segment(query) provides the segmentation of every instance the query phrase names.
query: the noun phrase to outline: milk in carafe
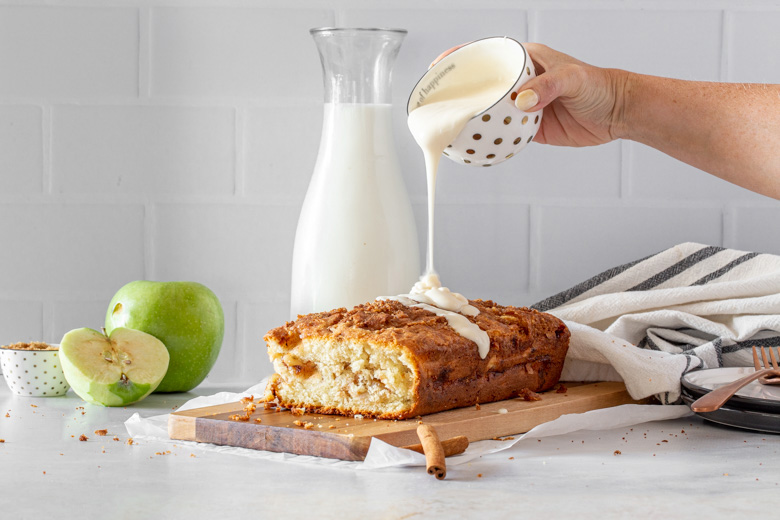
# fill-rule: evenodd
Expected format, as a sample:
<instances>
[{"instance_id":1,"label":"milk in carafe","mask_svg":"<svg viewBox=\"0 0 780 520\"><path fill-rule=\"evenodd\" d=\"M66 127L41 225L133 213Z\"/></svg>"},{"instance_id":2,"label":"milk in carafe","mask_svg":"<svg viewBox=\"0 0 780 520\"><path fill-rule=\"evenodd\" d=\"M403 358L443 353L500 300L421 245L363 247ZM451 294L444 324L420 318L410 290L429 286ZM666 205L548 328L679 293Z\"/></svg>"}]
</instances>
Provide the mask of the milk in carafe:
<instances>
[{"instance_id":1,"label":"milk in carafe","mask_svg":"<svg viewBox=\"0 0 780 520\"><path fill-rule=\"evenodd\" d=\"M369 29L316 29L311 31L322 59L325 88L325 98L323 128L318 157L298 222L292 264L291 315L319 312L370 302L380 295L402 293L415 282L420 273L417 234L411 207L401 173L392 133L390 84L392 65L406 31Z\"/></svg>"}]
</instances>

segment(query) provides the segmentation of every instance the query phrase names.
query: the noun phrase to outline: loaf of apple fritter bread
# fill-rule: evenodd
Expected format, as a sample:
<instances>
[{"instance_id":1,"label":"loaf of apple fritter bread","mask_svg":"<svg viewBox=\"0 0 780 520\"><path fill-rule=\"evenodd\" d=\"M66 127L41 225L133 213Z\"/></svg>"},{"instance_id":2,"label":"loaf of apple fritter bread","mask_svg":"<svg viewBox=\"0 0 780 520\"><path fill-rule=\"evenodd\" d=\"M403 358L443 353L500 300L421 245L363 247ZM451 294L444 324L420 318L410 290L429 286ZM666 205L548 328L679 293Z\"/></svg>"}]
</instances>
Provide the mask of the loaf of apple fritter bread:
<instances>
[{"instance_id":1,"label":"loaf of apple fritter bread","mask_svg":"<svg viewBox=\"0 0 780 520\"><path fill-rule=\"evenodd\" d=\"M391 300L378 300L349 310L342 308L327 312L306 315L268 332L264 337L275 372L267 388L285 408L305 408L308 412L366 416L387 419L402 419L460 407L510 398L525 390L542 391L550 388L558 382L571 335L563 322L554 316L529 309L498 305L491 301L476 300L468 302L480 311L479 315L468 318L489 334L490 348L485 360L480 358L476 344L455 332L444 318L426 310Z\"/></svg>"}]
</instances>

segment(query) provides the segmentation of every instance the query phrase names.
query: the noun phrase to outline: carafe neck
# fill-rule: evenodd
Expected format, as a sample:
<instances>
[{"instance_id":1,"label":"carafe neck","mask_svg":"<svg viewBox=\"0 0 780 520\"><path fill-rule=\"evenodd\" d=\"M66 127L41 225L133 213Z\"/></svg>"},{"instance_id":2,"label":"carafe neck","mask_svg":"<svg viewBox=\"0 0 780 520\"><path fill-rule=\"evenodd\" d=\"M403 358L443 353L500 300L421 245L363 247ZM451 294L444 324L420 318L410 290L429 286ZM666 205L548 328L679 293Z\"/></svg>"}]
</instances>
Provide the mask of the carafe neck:
<instances>
[{"instance_id":1,"label":"carafe neck","mask_svg":"<svg viewBox=\"0 0 780 520\"><path fill-rule=\"evenodd\" d=\"M395 29L326 28L310 30L319 51L323 69L324 99L326 103L377 104L392 104L391 84L393 64L407 31Z\"/></svg>"}]
</instances>

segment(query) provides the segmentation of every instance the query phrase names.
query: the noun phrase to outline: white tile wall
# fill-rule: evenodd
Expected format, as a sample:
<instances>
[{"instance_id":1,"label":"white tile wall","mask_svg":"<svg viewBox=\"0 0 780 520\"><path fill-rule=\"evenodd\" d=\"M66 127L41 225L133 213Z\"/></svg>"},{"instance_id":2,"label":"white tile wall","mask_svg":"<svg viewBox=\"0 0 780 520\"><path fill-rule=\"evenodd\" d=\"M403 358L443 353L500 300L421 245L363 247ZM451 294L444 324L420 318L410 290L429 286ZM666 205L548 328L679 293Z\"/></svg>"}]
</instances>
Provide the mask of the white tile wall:
<instances>
[{"instance_id":1,"label":"white tile wall","mask_svg":"<svg viewBox=\"0 0 780 520\"><path fill-rule=\"evenodd\" d=\"M566 206L549 205L540 207L536 214L537 234L533 246L537 252L532 268L536 276L533 282L543 291L554 294L607 269L660 251L679 243L690 241L713 245L721 245L722 239L721 209L717 207L691 207L687 204L647 206L638 203L630 205L603 204L588 207L571 204Z\"/></svg>"},{"instance_id":2,"label":"white tile wall","mask_svg":"<svg viewBox=\"0 0 780 520\"><path fill-rule=\"evenodd\" d=\"M90 300L71 299L69 300L53 302L51 312L53 324L52 330L46 339L58 343L67 332L74 329L85 327L100 331L105 325L105 319L109 301L104 299Z\"/></svg>"},{"instance_id":3,"label":"white tile wall","mask_svg":"<svg viewBox=\"0 0 780 520\"><path fill-rule=\"evenodd\" d=\"M247 110L243 145L246 159L244 190L246 194L289 203L301 204L316 161L320 141L323 113L322 102L316 102L257 107Z\"/></svg>"},{"instance_id":4,"label":"white tile wall","mask_svg":"<svg viewBox=\"0 0 780 520\"><path fill-rule=\"evenodd\" d=\"M528 289L529 206L519 204L451 204L441 203L436 205L435 255L436 269L442 280L452 288L476 298L493 299L502 303L514 299ZM426 230L426 208L419 205L423 218L418 220L418 229Z\"/></svg>"},{"instance_id":5,"label":"white tile wall","mask_svg":"<svg viewBox=\"0 0 780 520\"><path fill-rule=\"evenodd\" d=\"M289 318L290 296L280 300L261 301L249 303L244 306L240 315L242 326L240 330L243 340L239 354L245 374L269 374L273 372L273 368L266 351L265 344L262 338L271 329L284 324Z\"/></svg>"},{"instance_id":6,"label":"white tile wall","mask_svg":"<svg viewBox=\"0 0 780 520\"><path fill-rule=\"evenodd\" d=\"M208 378L212 381L229 381L238 379L246 381L241 353L237 346L237 302L232 300L227 300L222 297L221 302L223 309L225 321L225 329L222 346L216 363L209 374ZM256 341L259 345L262 341Z\"/></svg>"},{"instance_id":7,"label":"white tile wall","mask_svg":"<svg viewBox=\"0 0 780 520\"><path fill-rule=\"evenodd\" d=\"M780 255L780 230L778 230L778 222L780 222L780 207L774 204L769 207L750 207L740 206L732 209L729 222L731 226L726 235L726 246L741 250L762 252Z\"/></svg>"},{"instance_id":8,"label":"white tile wall","mask_svg":"<svg viewBox=\"0 0 780 520\"><path fill-rule=\"evenodd\" d=\"M318 81L306 81L311 76L303 71L319 69L317 53L312 51L308 30L313 27L334 26L334 13L328 10L310 9L187 8L154 8L151 15L151 92L153 96L176 97L200 96L211 97L238 96L251 98L282 97L318 99L321 87Z\"/></svg>"},{"instance_id":9,"label":"white tile wall","mask_svg":"<svg viewBox=\"0 0 780 520\"><path fill-rule=\"evenodd\" d=\"M279 0L47 0L28 5L18 0L0 0L0 245L0 342L34 339L56 341L69 328L102 325L106 303L117 289L133 279L197 280L211 287L222 300L226 316L226 340L210 381L255 381L272 370L263 350L262 334L288 319L291 250L298 212L316 156L322 119L320 63L307 29L324 25L401 27L409 30L396 63L394 93L396 142L420 231L421 253L425 245L425 188L421 155L405 127L406 95L436 54L457 43L499 34L542 42L594 64L689 79L780 82L780 6L776 1L750 0L677 1L627 0L482 1L399 0L393 4L352 0L283 2ZM596 148L563 149L534 144L514 159L492 169L468 169L443 160L438 193L437 266L447 284L466 293L510 303L529 304L614 265L633 260L679 242L694 241L780 254L780 203L727 184L638 144L613 143Z\"/></svg>"},{"instance_id":10,"label":"white tile wall","mask_svg":"<svg viewBox=\"0 0 780 520\"><path fill-rule=\"evenodd\" d=\"M778 38L777 34L780 30L780 11L776 10L767 12L762 10L755 11L741 11L727 12L726 17L727 28L731 31L732 36L727 43L727 58L728 72L727 77L729 81L769 83L780 83L780 56Z\"/></svg>"},{"instance_id":11,"label":"white tile wall","mask_svg":"<svg viewBox=\"0 0 780 520\"><path fill-rule=\"evenodd\" d=\"M52 169L54 191L60 193L233 195L235 181L235 117L233 108L213 107L130 106L68 106L54 106L52 113Z\"/></svg>"},{"instance_id":12,"label":"white tile wall","mask_svg":"<svg viewBox=\"0 0 780 520\"><path fill-rule=\"evenodd\" d=\"M40 192L42 188L43 160L42 149L43 151L42 108L35 106L18 105L20 106L0 106L0 156L2 163L2 175L0 175L0 193L30 194Z\"/></svg>"},{"instance_id":13,"label":"white tile wall","mask_svg":"<svg viewBox=\"0 0 780 520\"><path fill-rule=\"evenodd\" d=\"M722 32L722 12L716 9L706 10L590 9L591 10L539 10L534 13L531 38L596 66L622 68L636 72L694 80L718 80L720 76L720 55Z\"/></svg>"},{"instance_id":14,"label":"white tile wall","mask_svg":"<svg viewBox=\"0 0 780 520\"><path fill-rule=\"evenodd\" d=\"M0 255L0 285L4 294L44 300L48 298L110 297L124 283L144 277L144 207L139 205L82 202L78 203L8 203L0 205L0 243L5 254Z\"/></svg>"},{"instance_id":15,"label":"white tile wall","mask_svg":"<svg viewBox=\"0 0 780 520\"><path fill-rule=\"evenodd\" d=\"M203 281L208 285L220 286L227 294L247 297L254 294L267 293L277 297L283 296L289 283L290 267L279 270L283 258L290 259L297 214L286 206L275 206L236 204L207 205L197 204L180 204L176 205L160 205L157 209L154 236L154 248L158 255L154 274L162 279L177 275Z\"/></svg>"},{"instance_id":16,"label":"white tile wall","mask_svg":"<svg viewBox=\"0 0 780 520\"><path fill-rule=\"evenodd\" d=\"M0 344L4 345L21 341L44 341L43 324L43 306L41 302L13 300L2 300L0 304Z\"/></svg>"},{"instance_id":17,"label":"white tile wall","mask_svg":"<svg viewBox=\"0 0 780 520\"><path fill-rule=\"evenodd\" d=\"M650 147L634 142L626 143L628 158L626 191L629 197L639 199L665 199L671 196L681 199L717 200L749 200L758 201L767 199L765 197L720 179L679 161Z\"/></svg>"},{"instance_id":18,"label":"white tile wall","mask_svg":"<svg viewBox=\"0 0 780 520\"><path fill-rule=\"evenodd\" d=\"M138 92L139 15L137 9L126 7L107 8L38 6L0 6L0 70L4 71L0 85L0 95L4 98L98 98L120 96L135 96Z\"/></svg>"}]
</instances>

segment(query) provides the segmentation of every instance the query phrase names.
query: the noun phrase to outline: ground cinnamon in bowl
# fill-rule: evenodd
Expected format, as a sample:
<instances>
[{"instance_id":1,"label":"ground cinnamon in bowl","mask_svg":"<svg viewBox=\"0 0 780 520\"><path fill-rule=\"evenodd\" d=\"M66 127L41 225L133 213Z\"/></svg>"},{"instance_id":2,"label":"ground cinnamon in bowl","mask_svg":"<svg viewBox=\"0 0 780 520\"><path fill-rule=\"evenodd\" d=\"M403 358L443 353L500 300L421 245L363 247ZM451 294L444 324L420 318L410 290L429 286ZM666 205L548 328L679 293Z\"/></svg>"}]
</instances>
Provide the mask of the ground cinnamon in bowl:
<instances>
[{"instance_id":1,"label":"ground cinnamon in bowl","mask_svg":"<svg viewBox=\"0 0 780 520\"><path fill-rule=\"evenodd\" d=\"M0 346L0 348L10 350L38 351L54 350L58 350L58 346L49 344L44 342L32 341L34 342L19 342L8 345Z\"/></svg>"}]
</instances>

